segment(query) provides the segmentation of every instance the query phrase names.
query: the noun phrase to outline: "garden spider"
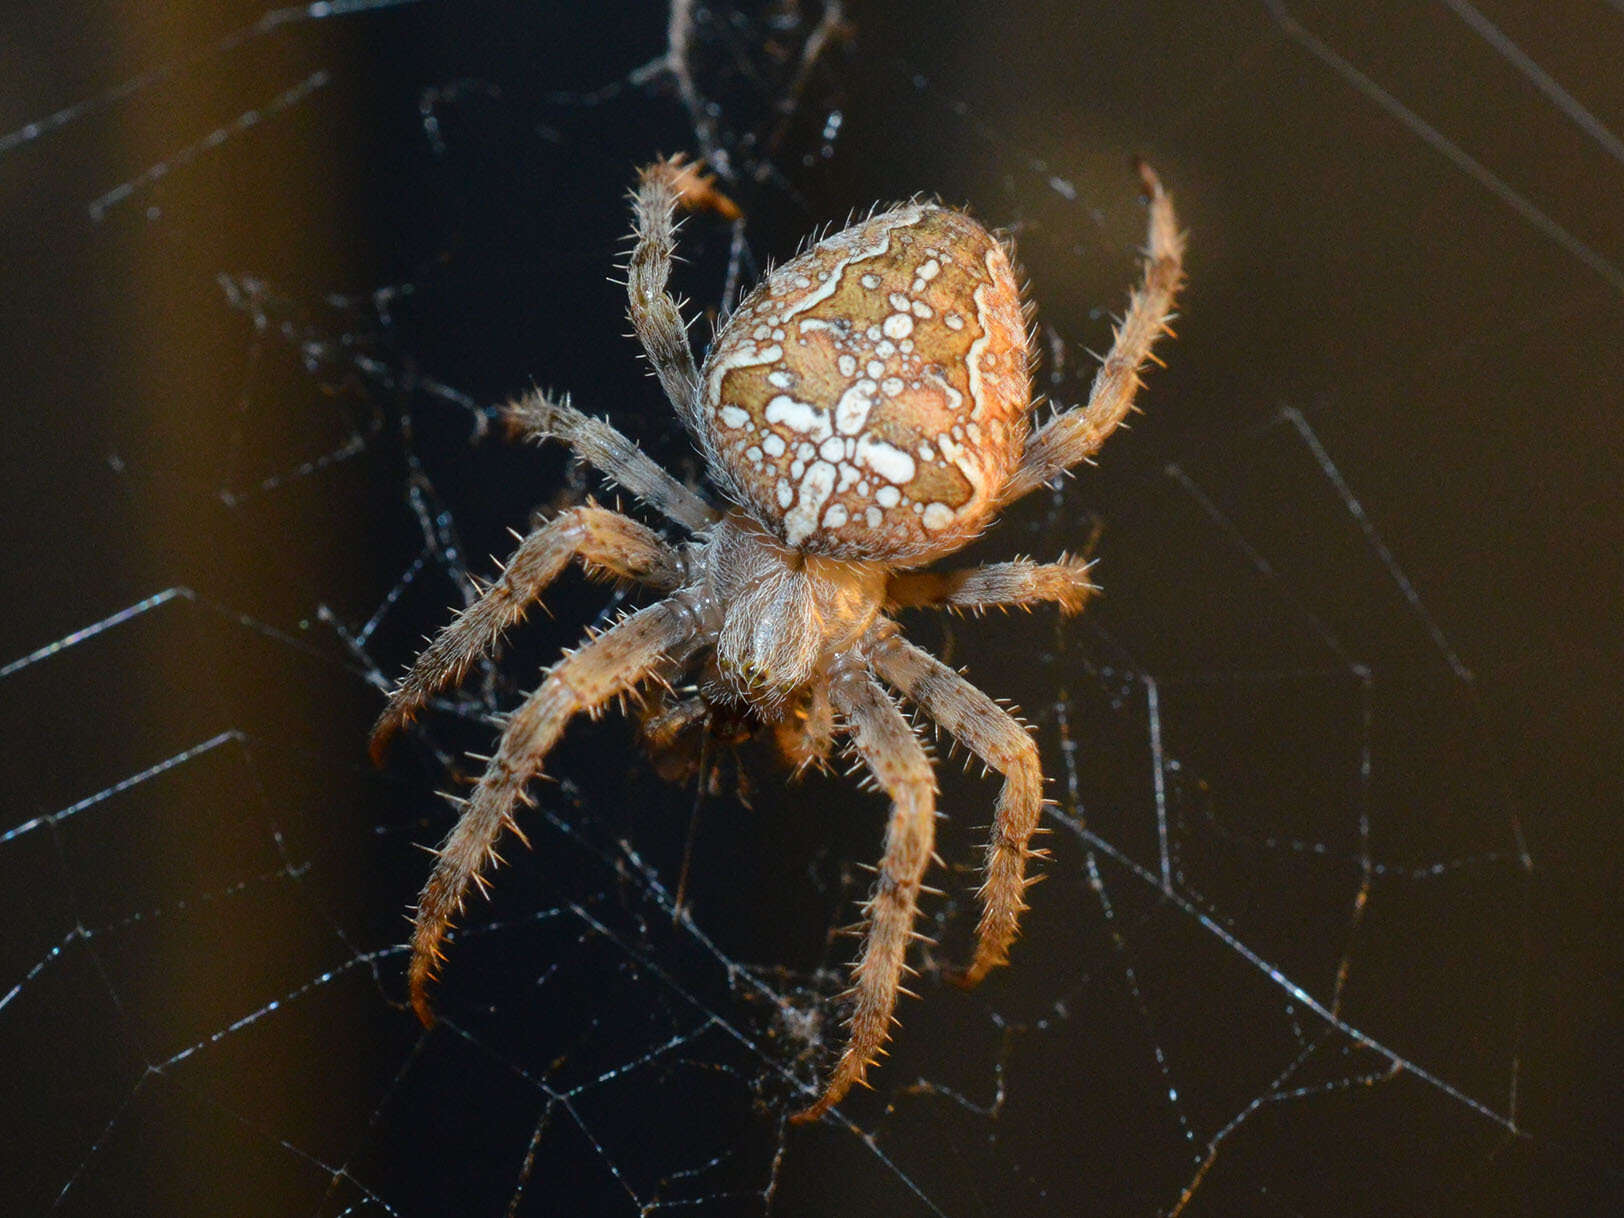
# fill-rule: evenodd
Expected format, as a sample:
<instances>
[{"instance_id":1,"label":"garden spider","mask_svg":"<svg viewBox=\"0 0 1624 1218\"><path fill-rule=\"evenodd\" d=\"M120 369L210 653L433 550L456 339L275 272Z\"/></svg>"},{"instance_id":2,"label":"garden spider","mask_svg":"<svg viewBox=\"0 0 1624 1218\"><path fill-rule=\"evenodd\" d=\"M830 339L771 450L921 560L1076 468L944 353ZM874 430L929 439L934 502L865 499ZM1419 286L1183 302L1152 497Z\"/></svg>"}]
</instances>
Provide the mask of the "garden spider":
<instances>
[{"instance_id":1,"label":"garden spider","mask_svg":"<svg viewBox=\"0 0 1624 1218\"><path fill-rule=\"evenodd\" d=\"M645 734L660 749L717 714L770 731L794 766L823 762L841 736L893 803L876 884L864 906L864 942L851 974L849 1037L820 1095L794 1119L818 1119L866 1077L890 1032L935 831L933 766L897 699L904 698L1004 777L986 857L975 953L956 981L969 987L1007 959L1023 909L1031 840L1044 804L1038 749L1023 725L954 670L905 639L889 614L908 608L976 609L1050 602L1075 613L1091 591L1085 560L1013 561L938 574L921 568L972 541L1003 508L1091 456L1129 412L1154 340L1166 331L1182 273L1183 244L1169 199L1149 167L1139 169L1150 201L1145 269L1085 403L1030 429L1030 338L1009 250L964 213L918 200L884 211L821 240L767 275L720 327L704 364L697 368L678 304L668 292L677 207L733 208L696 166L677 157L644 168L632 198L636 240L628 265L629 317L666 394L700 449L722 508L672 477L611 426L536 391L509 406L510 423L534 439L553 438L691 536L674 545L634 519L588 502L541 523L522 539L499 578L432 641L390 696L371 739L374 760L438 690L458 682L573 559L590 574L642 584L666 595L568 652L502 726L499 745L438 854L416 910L409 974L411 1004L426 1026L433 1020L427 994L449 928L474 884L484 893L504 829L524 839L514 813L570 719L652 686L660 694ZM679 700L672 683L692 672L698 692Z\"/></svg>"}]
</instances>

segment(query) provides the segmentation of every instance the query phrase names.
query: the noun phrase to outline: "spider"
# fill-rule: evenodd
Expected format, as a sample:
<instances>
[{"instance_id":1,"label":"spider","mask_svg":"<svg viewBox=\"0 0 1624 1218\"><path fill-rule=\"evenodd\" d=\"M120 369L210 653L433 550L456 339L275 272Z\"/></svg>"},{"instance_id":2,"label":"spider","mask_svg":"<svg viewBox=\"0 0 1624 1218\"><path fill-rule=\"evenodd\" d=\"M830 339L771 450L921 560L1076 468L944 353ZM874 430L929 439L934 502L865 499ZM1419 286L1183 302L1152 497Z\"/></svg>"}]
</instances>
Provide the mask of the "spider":
<instances>
[{"instance_id":1,"label":"spider","mask_svg":"<svg viewBox=\"0 0 1624 1218\"><path fill-rule=\"evenodd\" d=\"M905 638L890 614L906 608L973 610L1050 602L1076 613L1092 591L1085 560L1012 561L941 573L921 569L971 542L1002 509L1093 455L1130 410L1154 340L1168 329L1182 273L1183 238L1156 174L1139 166L1150 205L1145 268L1085 402L1031 428L1031 335L1009 248L963 212L915 199L818 240L764 277L720 326L704 363L697 367L679 305L668 292L679 207L738 214L697 164L675 157L645 167L631 196L634 245L627 265L630 319L656 376L699 449L722 507L672 477L611 426L537 390L508 406L509 423L522 435L561 440L590 466L689 534L680 544L591 501L535 525L494 582L428 645L391 694L371 737L374 760L440 689L458 682L574 559L590 575L643 584L665 595L567 652L501 727L500 743L442 845L416 907L409 968L410 1003L426 1027L434 1021L427 990L444 958L442 944L472 885L485 893L503 831L525 840L515 813L570 718L654 690L643 734L656 751L716 722L770 732L793 767L824 763L841 737L892 803L877 880L863 908L862 948L852 968L846 1043L817 1098L792 1119L809 1122L832 1110L877 1062L893 1023L926 870L933 857L936 787L930 758L898 701L903 698L1003 777L987 852L973 958L952 980L970 987L1007 960L1024 906L1032 841L1045 802L1038 749L1024 725L960 674ZM691 673L693 694L679 697L674 683Z\"/></svg>"}]
</instances>

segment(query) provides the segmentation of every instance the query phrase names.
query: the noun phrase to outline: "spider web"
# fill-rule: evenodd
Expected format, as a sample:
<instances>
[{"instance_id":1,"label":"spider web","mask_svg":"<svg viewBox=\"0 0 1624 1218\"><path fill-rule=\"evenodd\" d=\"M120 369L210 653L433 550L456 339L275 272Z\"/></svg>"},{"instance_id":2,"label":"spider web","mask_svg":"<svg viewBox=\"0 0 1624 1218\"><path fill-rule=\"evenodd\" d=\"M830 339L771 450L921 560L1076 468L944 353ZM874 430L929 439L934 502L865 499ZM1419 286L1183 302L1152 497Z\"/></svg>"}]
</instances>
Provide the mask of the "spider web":
<instances>
[{"instance_id":1,"label":"spider web","mask_svg":"<svg viewBox=\"0 0 1624 1218\"><path fill-rule=\"evenodd\" d=\"M1616 3L1024 5L509 5L360 0L190 16L68 5L8 17L15 89L1 136L13 405L3 426L11 592L0 632L4 1072L13 1126L1 1156L14 1212L413 1214L1282 1214L1607 1212L1624 1200L1620 1130L1618 689L1620 300L1624 293L1624 10ZM787 785L756 755L713 757L714 790L662 784L618 716L573 728L490 900L460 930L429 1034L403 1008L403 917L452 812L441 800L545 660L624 602L576 578L375 774L363 748L382 690L532 512L594 489L560 454L502 443L490 409L535 379L610 417L680 476L699 471L635 353L609 273L633 165L678 148L707 154L748 218L687 225L680 285L707 319L810 230L871 202L931 189L1016 233L1040 308L1044 393L1077 401L1133 276L1143 222L1130 157L1158 165L1193 236L1184 317L1133 423L1081 477L1019 505L963 561L1076 549L1097 524L1102 596L1083 618L908 619L909 634L1026 709L1052 781L1051 851L1013 966L961 996L938 973L965 952L991 783L943 759L942 895L925 912L938 938L877 1083L813 1130L784 1123L833 1051L852 909L878 851L883 805L838 777Z\"/></svg>"}]
</instances>

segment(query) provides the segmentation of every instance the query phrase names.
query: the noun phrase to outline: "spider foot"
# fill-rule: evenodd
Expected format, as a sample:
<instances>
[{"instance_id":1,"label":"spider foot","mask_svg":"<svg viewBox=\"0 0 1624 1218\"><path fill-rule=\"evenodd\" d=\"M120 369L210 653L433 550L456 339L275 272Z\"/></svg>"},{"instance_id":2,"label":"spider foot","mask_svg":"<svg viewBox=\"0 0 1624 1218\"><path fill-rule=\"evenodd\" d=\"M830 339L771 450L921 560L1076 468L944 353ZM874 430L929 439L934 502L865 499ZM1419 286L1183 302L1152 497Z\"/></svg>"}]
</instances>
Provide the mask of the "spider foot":
<instances>
[{"instance_id":1,"label":"spider foot","mask_svg":"<svg viewBox=\"0 0 1624 1218\"><path fill-rule=\"evenodd\" d=\"M679 153L667 159L656 162L641 171L645 180L651 177L662 178L675 195L679 204L687 211L708 210L729 221L739 219L743 212L734 201L717 187L715 174L705 172L704 160L688 161L685 154Z\"/></svg>"},{"instance_id":2,"label":"spider foot","mask_svg":"<svg viewBox=\"0 0 1624 1218\"><path fill-rule=\"evenodd\" d=\"M940 974L943 980L958 989L968 991L975 989L993 968L1007 964L1007 959L1001 960L974 961L969 965L962 968L943 968Z\"/></svg>"},{"instance_id":3,"label":"spider foot","mask_svg":"<svg viewBox=\"0 0 1624 1218\"><path fill-rule=\"evenodd\" d=\"M368 746L368 755L372 765L380 769L385 766L389 750L393 740L402 728L412 722L413 715L391 705L382 713L372 729Z\"/></svg>"}]
</instances>

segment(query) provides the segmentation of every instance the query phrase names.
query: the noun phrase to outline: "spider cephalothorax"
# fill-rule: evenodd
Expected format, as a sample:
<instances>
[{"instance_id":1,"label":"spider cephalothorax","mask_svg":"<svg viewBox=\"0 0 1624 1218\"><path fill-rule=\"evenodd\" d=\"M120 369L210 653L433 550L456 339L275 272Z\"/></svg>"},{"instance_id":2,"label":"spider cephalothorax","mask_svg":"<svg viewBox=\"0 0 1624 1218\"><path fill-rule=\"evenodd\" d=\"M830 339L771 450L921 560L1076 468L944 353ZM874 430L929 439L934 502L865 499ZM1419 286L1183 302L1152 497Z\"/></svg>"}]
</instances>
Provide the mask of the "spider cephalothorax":
<instances>
[{"instance_id":1,"label":"spider cephalothorax","mask_svg":"<svg viewBox=\"0 0 1624 1218\"><path fill-rule=\"evenodd\" d=\"M928 756L896 700L903 697L1004 777L987 854L975 953L957 980L968 986L1005 961L1017 930L1043 795L1037 748L1023 726L962 676L904 638L888 614L909 607L970 608L1051 603L1076 612L1091 590L1084 561L1013 562L937 574L917 569L968 544L1001 508L1090 456L1127 414L1153 341L1166 330L1181 275L1182 239L1156 175L1141 168L1151 205L1146 270L1086 402L1031 430L1027 334L1016 280L1005 248L966 214L920 201L891 208L824 239L768 274L720 328L703 368L696 368L679 309L667 291L678 205L732 208L693 167L676 158L644 169L634 199L636 243L628 266L631 321L668 396L704 454L721 510L662 470L608 424L535 392L510 407L509 419L523 434L558 440L692 537L675 545L631 518L589 503L551 518L525 537L497 581L433 641L393 693L373 735L374 758L440 687L458 681L573 558L590 573L636 582L668 594L567 654L505 723L497 749L443 846L417 906L409 976L411 1002L423 1022L433 1022L427 994L451 920L491 865L503 830L523 834L513 815L570 718L652 685L659 700L643 735L659 751L712 722L768 727L794 766L823 761L842 736L894 803L852 986L849 1038L821 1093L796 1119L818 1118L864 1078L888 1035L934 836L935 784ZM681 701L667 691L684 674L695 673L697 693Z\"/></svg>"}]
</instances>

